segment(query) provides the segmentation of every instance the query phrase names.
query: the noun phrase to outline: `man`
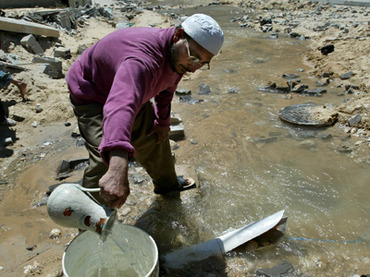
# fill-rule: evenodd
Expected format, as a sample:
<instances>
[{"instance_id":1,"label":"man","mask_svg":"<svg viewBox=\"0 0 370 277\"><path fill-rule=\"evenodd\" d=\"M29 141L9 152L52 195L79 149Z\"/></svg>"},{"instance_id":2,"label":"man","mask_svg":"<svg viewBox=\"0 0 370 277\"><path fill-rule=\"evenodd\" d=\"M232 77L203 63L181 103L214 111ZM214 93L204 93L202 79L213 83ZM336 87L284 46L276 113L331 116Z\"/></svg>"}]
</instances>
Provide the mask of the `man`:
<instances>
[{"instance_id":1,"label":"man","mask_svg":"<svg viewBox=\"0 0 370 277\"><path fill-rule=\"evenodd\" d=\"M22 98L25 102L26 98L25 99L27 84L18 80L17 80L11 75L10 74L0 70L0 89L2 89L7 88L9 84L14 84L18 88ZM5 111L0 98L0 125L11 126L12 126L16 125L16 121L12 119L6 117Z\"/></svg>"},{"instance_id":2,"label":"man","mask_svg":"<svg viewBox=\"0 0 370 277\"><path fill-rule=\"evenodd\" d=\"M86 50L71 67L66 77L75 114L89 154L89 167L85 170L82 185L86 187L101 187L99 195L94 195L98 201L106 204L112 208L121 207L130 193L128 178L128 161L133 155L146 170L153 180L155 193L163 195L172 191L180 191L194 187L188 180L177 176L169 144L168 134L170 122L171 102L177 86L183 75L188 72L194 72L204 66L208 66L213 56L217 55L223 43L223 32L215 20L205 14L195 14L184 21L181 26L164 29L152 28L129 28L113 32ZM154 105L149 101L154 97Z\"/></svg>"}]
</instances>

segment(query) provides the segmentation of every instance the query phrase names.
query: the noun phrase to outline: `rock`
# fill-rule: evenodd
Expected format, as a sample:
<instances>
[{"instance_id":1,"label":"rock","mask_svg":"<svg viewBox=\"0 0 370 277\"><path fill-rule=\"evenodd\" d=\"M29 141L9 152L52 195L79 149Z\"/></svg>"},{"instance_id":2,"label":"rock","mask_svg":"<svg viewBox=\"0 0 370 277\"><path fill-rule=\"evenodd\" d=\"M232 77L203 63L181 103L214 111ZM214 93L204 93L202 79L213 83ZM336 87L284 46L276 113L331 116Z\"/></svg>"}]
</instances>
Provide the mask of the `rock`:
<instances>
[{"instance_id":1,"label":"rock","mask_svg":"<svg viewBox=\"0 0 370 277\"><path fill-rule=\"evenodd\" d=\"M176 90L175 94L178 95L189 95L191 94L191 90L185 89L180 89Z\"/></svg>"},{"instance_id":2,"label":"rock","mask_svg":"<svg viewBox=\"0 0 370 277\"><path fill-rule=\"evenodd\" d=\"M35 110L36 113L41 113L43 110L43 108L41 107L36 107Z\"/></svg>"},{"instance_id":3,"label":"rock","mask_svg":"<svg viewBox=\"0 0 370 277\"><path fill-rule=\"evenodd\" d=\"M185 102L193 105L194 104L204 101L201 99L197 99L193 98L189 95L183 95L185 96L180 96L179 98L180 102Z\"/></svg>"},{"instance_id":4,"label":"rock","mask_svg":"<svg viewBox=\"0 0 370 277\"><path fill-rule=\"evenodd\" d=\"M324 140L327 140L332 138L332 135L327 133L324 133L320 135L320 138Z\"/></svg>"},{"instance_id":5,"label":"rock","mask_svg":"<svg viewBox=\"0 0 370 277\"><path fill-rule=\"evenodd\" d=\"M33 261L35 262L31 265L28 265L24 267L24 274L29 275L27 274L32 274L32 275L36 274L39 275L40 273L40 265L37 261Z\"/></svg>"},{"instance_id":6,"label":"rock","mask_svg":"<svg viewBox=\"0 0 370 277\"><path fill-rule=\"evenodd\" d=\"M354 74L352 73L354 72L351 71L347 72L341 75L340 78L342 80L346 80L350 78L352 78L350 77Z\"/></svg>"},{"instance_id":7,"label":"rock","mask_svg":"<svg viewBox=\"0 0 370 277\"><path fill-rule=\"evenodd\" d=\"M274 82L275 83L270 83L267 87L259 88L257 89L260 91L276 93L289 93L291 89L290 85L287 83L281 82L278 84Z\"/></svg>"},{"instance_id":8,"label":"rock","mask_svg":"<svg viewBox=\"0 0 370 277\"><path fill-rule=\"evenodd\" d=\"M272 19L270 18L265 18L261 20L260 25L263 26L267 24L272 24Z\"/></svg>"},{"instance_id":9,"label":"rock","mask_svg":"<svg viewBox=\"0 0 370 277\"><path fill-rule=\"evenodd\" d=\"M87 166L89 160L86 158L82 158L84 159L75 159L63 160L60 166L58 174L56 178L56 180L62 180L70 176L70 173L74 170L82 169L83 168Z\"/></svg>"},{"instance_id":10,"label":"rock","mask_svg":"<svg viewBox=\"0 0 370 277\"><path fill-rule=\"evenodd\" d=\"M5 138L3 146L5 147L13 145L13 143L14 143L12 138L10 137L6 137L8 138Z\"/></svg>"},{"instance_id":11,"label":"rock","mask_svg":"<svg viewBox=\"0 0 370 277\"><path fill-rule=\"evenodd\" d=\"M306 90L308 89L308 85L301 84L299 85L294 86L292 90L291 91L295 93L303 93L305 89Z\"/></svg>"},{"instance_id":12,"label":"rock","mask_svg":"<svg viewBox=\"0 0 370 277\"><path fill-rule=\"evenodd\" d=\"M355 126L362 120L362 116L359 114L356 115L352 117L348 120L348 125L351 127Z\"/></svg>"},{"instance_id":13,"label":"rock","mask_svg":"<svg viewBox=\"0 0 370 277\"><path fill-rule=\"evenodd\" d=\"M54 50L54 57L60 57L64 59L70 59L71 57L71 52L69 48L63 47L59 47Z\"/></svg>"},{"instance_id":14,"label":"rock","mask_svg":"<svg viewBox=\"0 0 370 277\"><path fill-rule=\"evenodd\" d=\"M294 268L292 264L287 261L283 260L278 265L271 268L259 269L256 272L256 276L271 277L282 276L280 275L286 274L293 270Z\"/></svg>"},{"instance_id":15,"label":"rock","mask_svg":"<svg viewBox=\"0 0 370 277\"><path fill-rule=\"evenodd\" d=\"M234 87L233 87L229 89L228 92L230 94L237 94L238 92L236 88Z\"/></svg>"},{"instance_id":16,"label":"rock","mask_svg":"<svg viewBox=\"0 0 370 277\"><path fill-rule=\"evenodd\" d=\"M301 93L306 94L312 96L322 96L320 95L327 92L327 90L320 88L315 88L310 90L306 89L302 91L304 92Z\"/></svg>"},{"instance_id":17,"label":"rock","mask_svg":"<svg viewBox=\"0 0 370 277\"><path fill-rule=\"evenodd\" d=\"M62 62L56 59L49 57L45 57L37 56L33 58L32 62L35 63L45 64L49 66L46 66L43 72L44 73L48 75L54 79L59 79L64 77L64 75L62 72Z\"/></svg>"},{"instance_id":18,"label":"rock","mask_svg":"<svg viewBox=\"0 0 370 277\"><path fill-rule=\"evenodd\" d=\"M185 137L184 129L184 125L182 124L177 124L179 125L170 126L170 130L169 137L170 139L176 141L183 140Z\"/></svg>"},{"instance_id":19,"label":"rock","mask_svg":"<svg viewBox=\"0 0 370 277\"><path fill-rule=\"evenodd\" d=\"M172 116L171 114L170 121L170 125L176 125L182 123L182 119L177 115L173 114Z\"/></svg>"},{"instance_id":20,"label":"rock","mask_svg":"<svg viewBox=\"0 0 370 277\"><path fill-rule=\"evenodd\" d=\"M206 84L202 83L201 82L199 86L200 90L198 94L201 95L206 95L211 94L211 92L210 87Z\"/></svg>"},{"instance_id":21,"label":"rock","mask_svg":"<svg viewBox=\"0 0 370 277\"><path fill-rule=\"evenodd\" d=\"M77 53L78 54L80 55L88 48L86 44L81 44L83 45L78 46Z\"/></svg>"},{"instance_id":22,"label":"rock","mask_svg":"<svg viewBox=\"0 0 370 277\"><path fill-rule=\"evenodd\" d=\"M49 234L49 238L52 239L56 239L60 237L61 237L61 232L60 230L55 228L54 230L53 228Z\"/></svg>"},{"instance_id":23,"label":"rock","mask_svg":"<svg viewBox=\"0 0 370 277\"><path fill-rule=\"evenodd\" d=\"M32 51L33 53L38 54L43 54L44 52L43 48L40 45L36 40L34 36L31 34L26 36L21 39L21 44L27 49Z\"/></svg>"},{"instance_id":24,"label":"rock","mask_svg":"<svg viewBox=\"0 0 370 277\"><path fill-rule=\"evenodd\" d=\"M295 79L299 78L299 75L295 74L283 74L283 76L282 77L289 80Z\"/></svg>"},{"instance_id":25,"label":"rock","mask_svg":"<svg viewBox=\"0 0 370 277\"><path fill-rule=\"evenodd\" d=\"M37 247L35 244L33 245L25 248L29 251L32 251Z\"/></svg>"},{"instance_id":26,"label":"rock","mask_svg":"<svg viewBox=\"0 0 370 277\"><path fill-rule=\"evenodd\" d=\"M320 49L321 53L324 55L328 55L328 54L333 52L335 47L333 47L335 46L331 44L326 46L325 46Z\"/></svg>"}]
</instances>

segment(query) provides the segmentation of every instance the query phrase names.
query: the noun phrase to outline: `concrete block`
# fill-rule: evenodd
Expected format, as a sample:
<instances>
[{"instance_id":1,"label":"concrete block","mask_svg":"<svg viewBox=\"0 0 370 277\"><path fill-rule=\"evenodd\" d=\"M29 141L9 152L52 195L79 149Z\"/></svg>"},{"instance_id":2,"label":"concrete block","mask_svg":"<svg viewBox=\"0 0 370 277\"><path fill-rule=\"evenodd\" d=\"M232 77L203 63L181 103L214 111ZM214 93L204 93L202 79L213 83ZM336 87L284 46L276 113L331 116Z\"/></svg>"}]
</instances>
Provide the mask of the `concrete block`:
<instances>
[{"instance_id":1,"label":"concrete block","mask_svg":"<svg viewBox=\"0 0 370 277\"><path fill-rule=\"evenodd\" d=\"M183 140L185 138L184 125L182 124L177 124L179 125L174 125L170 126L170 130L169 137L170 139L176 141Z\"/></svg>"},{"instance_id":2,"label":"concrete block","mask_svg":"<svg viewBox=\"0 0 370 277\"><path fill-rule=\"evenodd\" d=\"M0 30L19 33L23 33L36 35L40 35L48 37L53 37L58 38L59 36L59 31L56 29L42 24L21 20L10 18L0 17Z\"/></svg>"},{"instance_id":3,"label":"concrete block","mask_svg":"<svg viewBox=\"0 0 370 277\"><path fill-rule=\"evenodd\" d=\"M72 26L69 12L65 11L61 11L57 16L59 24L64 28L70 30Z\"/></svg>"},{"instance_id":4,"label":"concrete block","mask_svg":"<svg viewBox=\"0 0 370 277\"><path fill-rule=\"evenodd\" d=\"M66 59L72 58L71 57L71 52L69 48L63 47L59 47L54 50L54 57L60 57Z\"/></svg>"},{"instance_id":5,"label":"concrete block","mask_svg":"<svg viewBox=\"0 0 370 277\"><path fill-rule=\"evenodd\" d=\"M44 50L36 40L34 36L31 34L26 36L21 39L21 44L27 49L31 50L33 53L38 54L43 54L44 52Z\"/></svg>"},{"instance_id":6,"label":"concrete block","mask_svg":"<svg viewBox=\"0 0 370 277\"><path fill-rule=\"evenodd\" d=\"M62 62L56 59L49 57L47 57L35 56L32 61L34 63L38 63L50 65L45 67L43 72L48 75L54 79L57 79L65 77L64 76L62 72Z\"/></svg>"}]
</instances>

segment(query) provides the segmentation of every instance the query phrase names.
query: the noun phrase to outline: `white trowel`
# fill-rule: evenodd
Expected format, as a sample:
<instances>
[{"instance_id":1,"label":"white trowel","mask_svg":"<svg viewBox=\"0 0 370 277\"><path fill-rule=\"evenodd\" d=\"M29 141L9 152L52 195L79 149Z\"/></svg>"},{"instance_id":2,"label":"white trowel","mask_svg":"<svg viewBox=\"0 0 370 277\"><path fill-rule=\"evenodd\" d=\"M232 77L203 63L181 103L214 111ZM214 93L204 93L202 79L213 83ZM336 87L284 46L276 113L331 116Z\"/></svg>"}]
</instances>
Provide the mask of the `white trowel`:
<instances>
[{"instance_id":1,"label":"white trowel","mask_svg":"<svg viewBox=\"0 0 370 277\"><path fill-rule=\"evenodd\" d=\"M170 268L179 268L185 264L191 262L200 261L212 256L221 256L241 245L257 237L276 227L280 227L281 231L285 231L286 218L283 218L284 210L278 212L263 219L222 235L214 239L202 243L177 250L165 255L164 258L166 266Z\"/></svg>"}]
</instances>

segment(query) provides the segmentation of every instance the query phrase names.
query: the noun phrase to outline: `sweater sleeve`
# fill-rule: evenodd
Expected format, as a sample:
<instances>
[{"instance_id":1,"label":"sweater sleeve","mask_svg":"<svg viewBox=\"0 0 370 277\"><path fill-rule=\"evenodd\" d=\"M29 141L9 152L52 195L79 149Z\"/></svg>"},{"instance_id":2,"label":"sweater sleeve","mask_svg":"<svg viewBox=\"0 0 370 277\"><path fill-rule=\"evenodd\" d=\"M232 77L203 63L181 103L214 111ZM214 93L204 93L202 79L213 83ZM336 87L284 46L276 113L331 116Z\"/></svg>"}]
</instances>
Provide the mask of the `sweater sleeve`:
<instances>
[{"instance_id":1,"label":"sweater sleeve","mask_svg":"<svg viewBox=\"0 0 370 277\"><path fill-rule=\"evenodd\" d=\"M134 149L130 142L131 138L131 129L136 116L145 98L147 98L146 93L150 87L153 79L152 71L148 69L144 63L134 59L128 59L121 64L115 75L112 86L105 104L103 112L103 132L102 141L99 147L99 150L104 161L109 164L109 152L114 149L121 149L127 151L131 158L134 153Z\"/></svg>"},{"instance_id":2,"label":"sweater sleeve","mask_svg":"<svg viewBox=\"0 0 370 277\"><path fill-rule=\"evenodd\" d=\"M168 91L161 91L155 98L155 111L156 119L154 123L156 125L162 127L169 127L170 125L171 104L172 99L174 94Z\"/></svg>"}]
</instances>

